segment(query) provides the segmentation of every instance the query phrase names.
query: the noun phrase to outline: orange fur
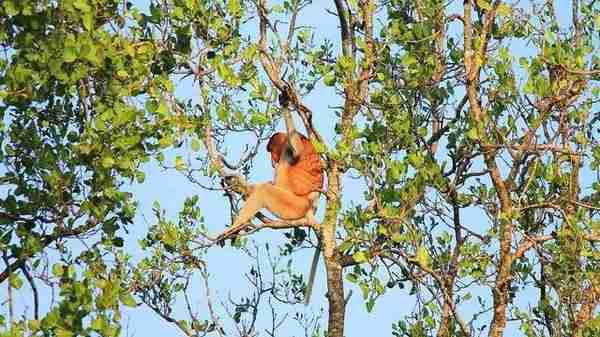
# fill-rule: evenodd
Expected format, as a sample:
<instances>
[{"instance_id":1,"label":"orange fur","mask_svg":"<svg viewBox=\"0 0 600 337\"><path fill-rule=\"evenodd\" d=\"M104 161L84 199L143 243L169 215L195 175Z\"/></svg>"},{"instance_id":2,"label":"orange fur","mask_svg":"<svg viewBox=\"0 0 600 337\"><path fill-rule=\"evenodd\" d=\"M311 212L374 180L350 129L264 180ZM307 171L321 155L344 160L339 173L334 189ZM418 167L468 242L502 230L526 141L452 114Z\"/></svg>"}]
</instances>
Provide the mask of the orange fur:
<instances>
[{"instance_id":1,"label":"orange fur","mask_svg":"<svg viewBox=\"0 0 600 337\"><path fill-rule=\"evenodd\" d=\"M282 220L297 220L307 217L314 218L313 209L314 202L318 199L319 193L323 186L323 176L320 157L309 139L300 133L301 149L294 161L288 143L288 137L287 133L277 132L271 137L267 145L267 150L271 155L272 164L275 169L273 182L260 183L252 186L253 190L250 194L231 227L220 236L221 240L238 231L255 216L260 209L265 208Z\"/></svg>"}]
</instances>

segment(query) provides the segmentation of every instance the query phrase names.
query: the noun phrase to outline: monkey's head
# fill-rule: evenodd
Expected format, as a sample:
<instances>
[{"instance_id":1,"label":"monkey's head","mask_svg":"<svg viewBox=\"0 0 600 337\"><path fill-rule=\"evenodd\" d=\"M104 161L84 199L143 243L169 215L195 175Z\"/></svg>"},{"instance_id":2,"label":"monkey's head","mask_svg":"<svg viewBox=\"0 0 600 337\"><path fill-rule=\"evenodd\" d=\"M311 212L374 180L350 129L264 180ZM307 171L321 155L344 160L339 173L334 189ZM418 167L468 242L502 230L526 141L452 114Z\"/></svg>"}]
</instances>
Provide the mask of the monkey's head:
<instances>
[{"instance_id":1,"label":"monkey's head","mask_svg":"<svg viewBox=\"0 0 600 337\"><path fill-rule=\"evenodd\" d=\"M287 138L287 134L282 132L277 132L272 135L267 144L267 151L271 153L272 166L274 167L279 161L284 150L286 149L288 140Z\"/></svg>"}]
</instances>

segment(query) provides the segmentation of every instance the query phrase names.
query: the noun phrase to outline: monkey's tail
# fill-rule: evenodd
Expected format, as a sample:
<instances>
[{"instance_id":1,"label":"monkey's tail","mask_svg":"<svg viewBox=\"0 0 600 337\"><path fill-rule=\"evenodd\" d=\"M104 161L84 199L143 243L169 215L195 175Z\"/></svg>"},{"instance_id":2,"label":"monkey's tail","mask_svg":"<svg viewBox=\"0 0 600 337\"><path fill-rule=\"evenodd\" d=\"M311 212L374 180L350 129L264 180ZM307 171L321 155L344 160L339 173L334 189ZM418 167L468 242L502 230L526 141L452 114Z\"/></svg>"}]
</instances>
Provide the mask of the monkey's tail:
<instances>
[{"instance_id":1,"label":"monkey's tail","mask_svg":"<svg viewBox=\"0 0 600 337\"><path fill-rule=\"evenodd\" d=\"M309 304L313 286L314 284L315 276L321 251L321 241L319 241L315 250L312 261L310 269L306 288L305 289L304 300L304 304L307 305Z\"/></svg>"}]
</instances>

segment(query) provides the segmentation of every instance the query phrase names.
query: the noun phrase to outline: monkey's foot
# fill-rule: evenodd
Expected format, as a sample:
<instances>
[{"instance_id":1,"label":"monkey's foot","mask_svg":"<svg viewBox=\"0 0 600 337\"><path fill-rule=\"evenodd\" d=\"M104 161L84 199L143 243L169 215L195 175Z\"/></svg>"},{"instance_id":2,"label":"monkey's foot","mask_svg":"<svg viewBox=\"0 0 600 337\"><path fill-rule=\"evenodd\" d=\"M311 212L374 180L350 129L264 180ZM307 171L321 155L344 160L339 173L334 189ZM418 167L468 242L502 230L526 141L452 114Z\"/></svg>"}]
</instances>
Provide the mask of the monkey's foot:
<instances>
[{"instance_id":1,"label":"monkey's foot","mask_svg":"<svg viewBox=\"0 0 600 337\"><path fill-rule=\"evenodd\" d=\"M252 225L250 224L240 224L242 225L232 226L227 229L215 239L215 241L219 246L223 247L226 239L227 239L231 238L233 243L239 233L244 229Z\"/></svg>"}]
</instances>

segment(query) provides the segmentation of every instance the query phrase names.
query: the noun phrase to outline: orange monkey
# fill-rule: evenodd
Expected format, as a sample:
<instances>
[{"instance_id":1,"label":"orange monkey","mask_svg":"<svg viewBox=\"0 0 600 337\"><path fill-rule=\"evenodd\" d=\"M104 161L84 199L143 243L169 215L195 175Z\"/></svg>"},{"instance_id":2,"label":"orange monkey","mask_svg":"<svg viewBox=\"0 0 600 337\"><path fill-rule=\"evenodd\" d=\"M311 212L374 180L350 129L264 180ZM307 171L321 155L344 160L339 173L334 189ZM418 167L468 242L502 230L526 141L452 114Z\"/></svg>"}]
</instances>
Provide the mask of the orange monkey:
<instances>
[{"instance_id":1,"label":"orange monkey","mask_svg":"<svg viewBox=\"0 0 600 337\"><path fill-rule=\"evenodd\" d=\"M288 106L287 98L283 96L280 100L288 133L278 132L272 135L267 145L267 151L270 152L272 165L275 170L273 181L252 185L250 194L231 227L218 237L217 241L221 241L241 230L256 214L260 209L265 208L282 220L298 220L304 218L314 223L314 208L319 196L319 192L323 186L323 176L320 157L309 139L295 130Z\"/></svg>"}]
</instances>

